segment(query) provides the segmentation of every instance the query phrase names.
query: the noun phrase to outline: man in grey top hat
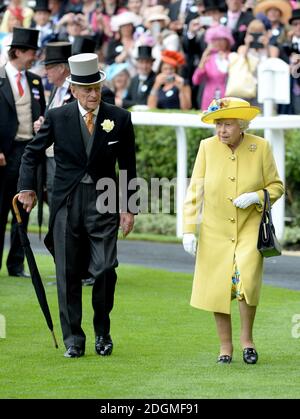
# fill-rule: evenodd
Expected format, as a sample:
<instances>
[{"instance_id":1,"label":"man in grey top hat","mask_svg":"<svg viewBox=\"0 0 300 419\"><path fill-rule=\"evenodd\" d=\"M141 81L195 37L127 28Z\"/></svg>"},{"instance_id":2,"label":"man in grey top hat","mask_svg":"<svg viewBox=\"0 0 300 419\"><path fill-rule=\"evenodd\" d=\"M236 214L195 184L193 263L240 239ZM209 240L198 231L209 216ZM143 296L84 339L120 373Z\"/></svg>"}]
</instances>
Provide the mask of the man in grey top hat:
<instances>
[{"instance_id":1,"label":"man in grey top hat","mask_svg":"<svg viewBox=\"0 0 300 419\"><path fill-rule=\"evenodd\" d=\"M48 235L45 240L46 245L55 257L57 284L61 324L66 351L65 356L69 358L84 356L86 338L81 326L82 315L81 288L81 279L87 271L95 278L92 294L92 303L94 311L95 350L97 354L103 356L112 354L113 344L110 334L110 319L109 314L113 307L116 274L115 269L118 264L116 250L117 237L119 224L125 236L132 230L136 208L132 208L130 197L136 192L132 186L136 177L135 144L134 134L130 113L125 110L101 101L101 84L105 78L105 73L98 70L98 59L96 54L80 54L69 58L71 75L68 79L71 84L72 93L77 100L65 106L48 110L44 123L35 138L27 147L22 160L19 182L19 201L23 203L23 208L29 212L34 206L35 199L33 171L47 148L54 141L56 169ZM120 170L120 184L122 191L122 200L119 213L118 189L116 185L116 161ZM103 196L109 201L107 208Z\"/></svg>"},{"instance_id":2,"label":"man in grey top hat","mask_svg":"<svg viewBox=\"0 0 300 419\"><path fill-rule=\"evenodd\" d=\"M33 123L45 110L45 102L43 86L40 77L28 71L31 67L35 59L39 33L36 29L14 28L12 42L8 53L9 59L4 68L0 69L0 268L1 270L4 243L4 239L8 215L12 209L11 205L12 199L17 190L17 185L20 163L25 147L33 137ZM7 268L10 276L26 277L30 276L24 270L24 252L21 246L15 216L12 210L11 237L10 249L7 260ZM28 221L28 214L24 211L21 216L26 229Z\"/></svg>"}]
</instances>

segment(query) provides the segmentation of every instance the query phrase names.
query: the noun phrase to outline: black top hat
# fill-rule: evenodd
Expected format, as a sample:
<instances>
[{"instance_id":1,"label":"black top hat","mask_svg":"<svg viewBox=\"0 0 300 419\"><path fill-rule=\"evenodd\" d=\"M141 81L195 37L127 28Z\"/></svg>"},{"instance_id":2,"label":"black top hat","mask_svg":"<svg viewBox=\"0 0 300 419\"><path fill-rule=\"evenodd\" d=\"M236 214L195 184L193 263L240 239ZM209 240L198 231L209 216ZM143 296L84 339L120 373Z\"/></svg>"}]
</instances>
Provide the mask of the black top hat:
<instances>
[{"instance_id":1,"label":"black top hat","mask_svg":"<svg viewBox=\"0 0 300 419\"><path fill-rule=\"evenodd\" d=\"M137 59L143 59L154 60L154 58L152 56L152 48L149 46L139 46L138 49L138 54Z\"/></svg>"},{"instance_id":2,"label":"black top hat","mask_svg":"<svg viewBox=\"0 0 300 419\"><path fill-rule=\"evenodd\" d=\"M204 8L205 6L205 11L214 10L218 10L223 12L227 10L226 2L223 0L203 0Z\"/></svg>"},{"instance_id":3,"label":"black top hat","mask_svg":"<svg viewBox=\"0 0 300 419\"><path fill-rule=\"evenodd\" d=\"M48 0L36 0L36 4L33 10L36 12L37 11L49 11L47 12L51 13L51 9L50 11L48 4Z\"/></svg>"},{"instance_id":4,"label":"black top hat","mask_svg":"<svg viewBox=\"0 0 300 419\"><path fill-rule=\"evenodd\" d=\"M292 16L289 20L289 24L291 24L294 20L298 20L299 19L300 21L300 9L294 9L292 12Z\"/></svg>"},{"instance_id":5,"label":"black top hat","mask_svg":"<svg viewBox=\"0 0 300 419\"><path fill-rule=\"evenodd\" d=\"M72 54L72 44L67 42L51 42L46 45L46 49L45 56L44 65L68 63L68 59Z\"/></svg>"},{"instance_id":6,"label":"black top hat","mask_svg":"<svg viewBox=\"0 0 300 419\"><path fill-rule=\"evenodd\" d=\"M72 55L75 55L83 53L93 53L95 52L96 42L91 38L93 37L85 36L75 36L74 41L72 45Z\"/></svg>"},{"instance_id":7,"label":"black top hat","mask_svg":"<svg viewBox=\"0 0 300 419\"><path fill-rule=\"evenodd\" d=\"M36 50L38 49L38 40L39 32L38 30L25 28L14 27L13 30L13 38L10 47L19 48L24 48Z\"/></svg>"}]
</instances>

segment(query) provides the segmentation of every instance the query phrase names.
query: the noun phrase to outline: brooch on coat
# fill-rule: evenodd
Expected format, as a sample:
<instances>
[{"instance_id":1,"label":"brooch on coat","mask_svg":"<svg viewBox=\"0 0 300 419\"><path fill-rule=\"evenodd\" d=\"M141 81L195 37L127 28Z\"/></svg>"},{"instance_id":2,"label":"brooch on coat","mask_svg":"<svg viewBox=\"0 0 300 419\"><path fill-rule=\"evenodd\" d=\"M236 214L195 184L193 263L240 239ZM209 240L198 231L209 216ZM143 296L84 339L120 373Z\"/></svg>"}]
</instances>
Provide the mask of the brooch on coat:
<instances>
[{"instance_id":1,"label":"brooch on coat","mask_svg":"<svg viewBox=\"0 0 300 419\"><path fill-rule=\"evenodd\" d=\"M255 144L250 144L248 147L249 151L251 152L255 152L257 148L257 145Z\"/></svg>"},{"instance_id":2,"label":"brooch on coat","mask_svg":"<svg viewBox=\"0 0 300 419\"><path fill-rule=\"evenodd\" d=\"M113 129L115 124L113 123L115 122L108 119L105 119L102 123L101 125L103 130L107 132L108 133Z\"/></svg>"},{"instance_id":3,"label":"brooch on coat","mask_svg":"<svg viewBox=\"0 0 300 419\"><path fill-rule=\"evenodd\" d=\"M40 84L39 80L35 79L33 79L32 82L32 84L36 85L36 86Z\"/></svg>"}]
</instances>

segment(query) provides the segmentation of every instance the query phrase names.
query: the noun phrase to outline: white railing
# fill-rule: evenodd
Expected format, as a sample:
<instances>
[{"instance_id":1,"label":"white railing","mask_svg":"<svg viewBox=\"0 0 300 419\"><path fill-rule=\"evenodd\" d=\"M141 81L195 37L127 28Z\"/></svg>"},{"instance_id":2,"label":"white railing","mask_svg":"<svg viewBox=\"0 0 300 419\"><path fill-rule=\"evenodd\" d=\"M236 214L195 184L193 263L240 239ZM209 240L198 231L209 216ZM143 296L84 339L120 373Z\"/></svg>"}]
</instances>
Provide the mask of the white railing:
<instances>
[{"instance_id":1,"label":"white railing","mask_svg":"<svg viewBox=\"0 0 300 419\"><path fill-rule=\"evenodd\" d=\"M185 128L212 128L212 126L203 123L200 119L200 114L171 113L132 111L132 121L134 125L170 126L175 128L177 143L177 194L176 198L177 218L177 227L176 232L178 237L182 237L182 213L183 203L186 191L187 167L187 144L185 132ZM264 129L264 136L271 144L278 169L281 179L285 180L285 153L284 130L300 128L300 116L296 115L278 115L280 116L258 117L253 120L250 126L251 129ZM277 236L282 240L284 232L284 196L275 205L273 209L273 215Z\"/></svg>"}]
</instances>

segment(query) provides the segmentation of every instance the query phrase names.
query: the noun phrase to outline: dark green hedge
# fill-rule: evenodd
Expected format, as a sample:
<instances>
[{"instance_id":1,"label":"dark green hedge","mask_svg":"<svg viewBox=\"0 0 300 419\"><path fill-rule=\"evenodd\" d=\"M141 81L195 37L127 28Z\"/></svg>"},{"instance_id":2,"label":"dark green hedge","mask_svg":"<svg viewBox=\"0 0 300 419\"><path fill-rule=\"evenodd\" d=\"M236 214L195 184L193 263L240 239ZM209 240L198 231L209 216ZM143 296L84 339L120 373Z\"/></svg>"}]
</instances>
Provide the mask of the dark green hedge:
<instances>
[{"instance_id":1,"label":"dark green hedge","mask_svg":"<svg viewBox=\"0 0 300 419\"><path fill-rule=\"evenodd\" d=\"M137 149L137 164L138 176L142 177L149 182L151 178L155 177L160 178L164 177L171 179L176 178L176 137L174 128L166 127L140 126L135 126ZM295 130L288 130L285 135L286 149L286 214L291 220L292 225L296 225L300 226L300 143L299 132ZM204 138L211 136L213 131L208 129L191 129L186 129L188 144L188 176L190 176L194 163L200 141ZM257 135L263 135L263 131L258 131ZM176 118L176 112L173 117Z\"/></svg>"}]
</instances>

